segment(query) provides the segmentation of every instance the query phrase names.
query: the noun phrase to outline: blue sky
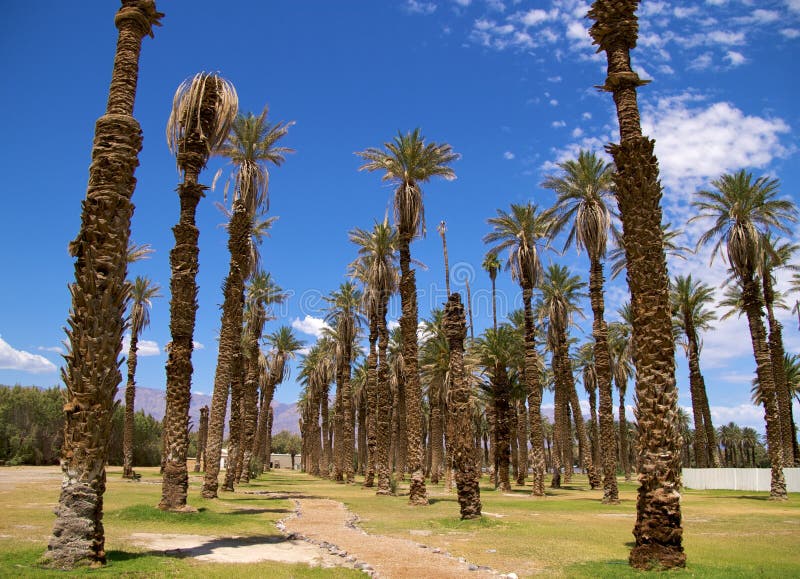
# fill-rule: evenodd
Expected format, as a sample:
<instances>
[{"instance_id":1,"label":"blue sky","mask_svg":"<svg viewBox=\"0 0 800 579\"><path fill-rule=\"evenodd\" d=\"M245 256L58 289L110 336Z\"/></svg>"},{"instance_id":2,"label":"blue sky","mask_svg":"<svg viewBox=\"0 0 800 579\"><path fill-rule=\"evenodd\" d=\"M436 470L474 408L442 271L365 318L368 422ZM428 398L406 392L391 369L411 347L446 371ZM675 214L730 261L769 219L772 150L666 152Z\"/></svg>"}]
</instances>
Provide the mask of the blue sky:
<instances>
[{"instance_id":1,"label":"blue sky","mask_svg":"<svg viewBox=\"0 0 800 579\"><path fill-rule=\"evenodd\" d=\"M288 323L311 345L321 326L323 296L340 284L355 253L346 235L353 226L368 227L388 209L393 190L372 174L360 173L355 151L382 144L398 132L420 127L429 140L450 143L462 157L454 166L457 181L434 181L424 187L428 236L412 244L413 255L429 267L418 272L421 316L440 304L444 293L439 220L447 220L450 261L456 291L468 277L472 287L477 331L491 323L488 278L479 268L485 248L481 240L496 209L529 200L548 207L554 196L540 187L543 177L583 147L599 152L618 137L612 99L594 88L605 80L604 54L597 55L586 32L588 3L574 0L305 1L287 2L162 2L163 27L144 40L135 115L144 130L131 239L155 247L153 258L131 266L131 275L149 275L168 290L171 229L178 217L177 174L164 134L174 91L184 79L200 71L219 71L237 86L241 111L259 112L268 102L272 120L296 121L284 143L298 151L271 172L271 214L280 216L262 250L264 265L292 295L268 330ZM76 14L68 2L9 3L0 26L0 62L5 73L0 108L5 111L1 165L4 208L0 231L0 384L57 385L73 270L67 247L80 224L80 203L85 194L94 122L104 112L116 38L113 2L90 0ZM639 92L644 128L655 140L662 173L666 219L684 230L683 244L693 246L703 223L686 226L693 192L721 174L742 168L780 178L782 193L797 200L800 177L798 158L797 58L800 54L800 0L645 1L640 11L640 41L633 55L634 69L654 81ZM704 336L702 359L715 425L732 420L763 429L763 413L748 402L754 365L745 321L732 319ZM214 202L223 200L221 188L200 203L200 286L193 391L212 392L222 284L228 265L225 230ZM154 302L151 327L143 333L137 377L140 386L164 388L169 316L167 296ZM716 286L725 277L724 264L703 251L685 261L670 262L670 273L690 273ZM498 279L502 313L521 302L518 289L504 272ZM573 251L545 256L585 276L588 271L586 256ZM608 286L607 311L611 320L627 293L623 279ZM796 319L783 312L787 350L800 352ZM678 349L680 405L690 406L684 357ZM278 389L277 400L293 403L299 388L291 381ZM213 159L200 181L209 184L221 161Z\"/></svg>"}]
</instances>

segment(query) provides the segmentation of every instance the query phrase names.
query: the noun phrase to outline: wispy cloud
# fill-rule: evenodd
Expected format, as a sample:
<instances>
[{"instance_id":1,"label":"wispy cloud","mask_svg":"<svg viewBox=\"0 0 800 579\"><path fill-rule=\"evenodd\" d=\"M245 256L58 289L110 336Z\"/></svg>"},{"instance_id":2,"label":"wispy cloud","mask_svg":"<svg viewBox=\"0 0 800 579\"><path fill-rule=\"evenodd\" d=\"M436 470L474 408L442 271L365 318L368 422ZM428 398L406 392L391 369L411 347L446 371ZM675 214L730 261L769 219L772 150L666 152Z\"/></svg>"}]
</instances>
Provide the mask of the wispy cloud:
<instances>
[{"instance_id":1,"label":"wispy cloud","mask_svg":"<svg viewBox=\"0 0 800 579\"><path fill-rule=\"evenodd\" d=\"M418 0L406 0L405 8L408 12L416 14L421 14L426 15L431 14L436 11L437 5L433 2L429 2Z\"/></svg>"},{"instance_id":2,"label":"wispy cloud","mask_svg":"<svg viewBox=\"0 0 800 579\"><path fill-rule=\"evenodd\" d=\"M137 343L137 356L142 357L157 356L161 354L160 348L157 342L152 340L144 340L140 339ZM127 354L130 347L130 334L126 334L123 338L122 346L123 354Z\"/></svg>"},{"instance_id":3,"label":"wispy cloud","mask_svg":"<svg viewBox=\"0 0 800 579\"><path fill-rule=\"evenodd\" d=\"M37 351L52 352L50 353L64 354L65 352L64 348L61 346L54 346L50 347L41 346L37 347Z\"/></svg>"},{"instance_id":4,"label":"wispy cloud","mask_svg":"<svg viewBox=\"0 0 800 579\"><path fill-rule=\"evenodd\" d=\"M57 371L57 367L45 357L22 350L17 350L0 337L0 370L13 370L34 373L49 373Z\"/></svg>"},{"instance_id":5,"label":"wispy cloud","mask_svg":"<svg viewBox=\"0 0 800 579\"><path fill-rule=\"evenodd\" d=\"M515 154L513 152L509 151L505 151L503 154L503 158L507 160L512 160L515 158Z\"/></svg>"}]
</instances>

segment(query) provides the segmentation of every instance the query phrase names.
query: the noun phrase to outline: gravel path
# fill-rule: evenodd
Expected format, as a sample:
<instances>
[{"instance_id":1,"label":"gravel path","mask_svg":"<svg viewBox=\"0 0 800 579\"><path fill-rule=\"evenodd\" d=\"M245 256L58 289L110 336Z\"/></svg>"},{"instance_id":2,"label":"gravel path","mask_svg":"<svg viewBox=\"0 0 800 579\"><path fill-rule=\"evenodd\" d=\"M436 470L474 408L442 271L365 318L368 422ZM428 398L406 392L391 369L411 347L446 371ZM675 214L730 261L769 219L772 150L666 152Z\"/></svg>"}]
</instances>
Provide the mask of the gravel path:
<instances>
[{"instance_id":1,"label":"gravel path","mask_svg":"<svg viewBox=\"0 0 800 579\"><path fill-rule=\"evenodd\" d=\"M322 547L352 563L356 567L382 579L412 579L427 578L456 579L498 576L491 569L477 566L456 558L438 549L409 540L377 535L370 535L357 527L357 517L348 511L342 503L326 499L293 498L296 513L285 520L278 526L286 532Z\"/></svg>"}]
</instances>

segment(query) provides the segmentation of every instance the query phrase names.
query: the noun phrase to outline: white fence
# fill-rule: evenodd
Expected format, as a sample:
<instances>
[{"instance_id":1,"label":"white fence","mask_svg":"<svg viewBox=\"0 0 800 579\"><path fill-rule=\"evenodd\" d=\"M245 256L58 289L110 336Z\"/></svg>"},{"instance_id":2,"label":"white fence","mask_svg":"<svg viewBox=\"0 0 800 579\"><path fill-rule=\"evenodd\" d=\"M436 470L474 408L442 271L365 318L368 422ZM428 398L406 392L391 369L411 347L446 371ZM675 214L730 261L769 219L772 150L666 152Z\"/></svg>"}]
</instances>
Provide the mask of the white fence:
<instances>
[{"instance_id":1,"label":"white fence","mask_svg":"<svg viewBox=\"0 0 800 579\"><path fill-rule=\"evenodd\" d=\"M704 490L711 489L739 490L746 491L770 491L771 470L766 468L683 468L682 473L683 487L690 489ZM784 468L783 470L788 492L800 492L800 468Z\"/></svg>"}]
</instances>

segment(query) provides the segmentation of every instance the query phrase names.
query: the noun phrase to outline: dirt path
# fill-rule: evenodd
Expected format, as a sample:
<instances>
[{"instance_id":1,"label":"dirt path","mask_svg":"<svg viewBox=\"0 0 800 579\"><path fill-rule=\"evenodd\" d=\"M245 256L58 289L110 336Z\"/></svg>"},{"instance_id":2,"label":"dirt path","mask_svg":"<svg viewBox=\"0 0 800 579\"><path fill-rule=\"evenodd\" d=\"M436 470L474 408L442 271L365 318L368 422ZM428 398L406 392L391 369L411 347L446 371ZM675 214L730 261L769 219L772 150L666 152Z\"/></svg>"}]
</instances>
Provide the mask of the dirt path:
<instances>
[{"instance_id":1,"label":"dirt path","mask_svg":"<svg viewBox=\"0 0 800 579\"><path fill-rule=\"evenodd\" d=\"M367 534L356 526L357 517L348 511L342 503L326 499L293 498L297 513L282 522L282 530L320 546L353 562L355 566L383 579L417 579L421 577L448 579L460 579L464 577L489 577L498 575L487 568L472 565L461 559L457 559L433 547L424 546L409 540Z\"/></svg>"}]
</instances>

